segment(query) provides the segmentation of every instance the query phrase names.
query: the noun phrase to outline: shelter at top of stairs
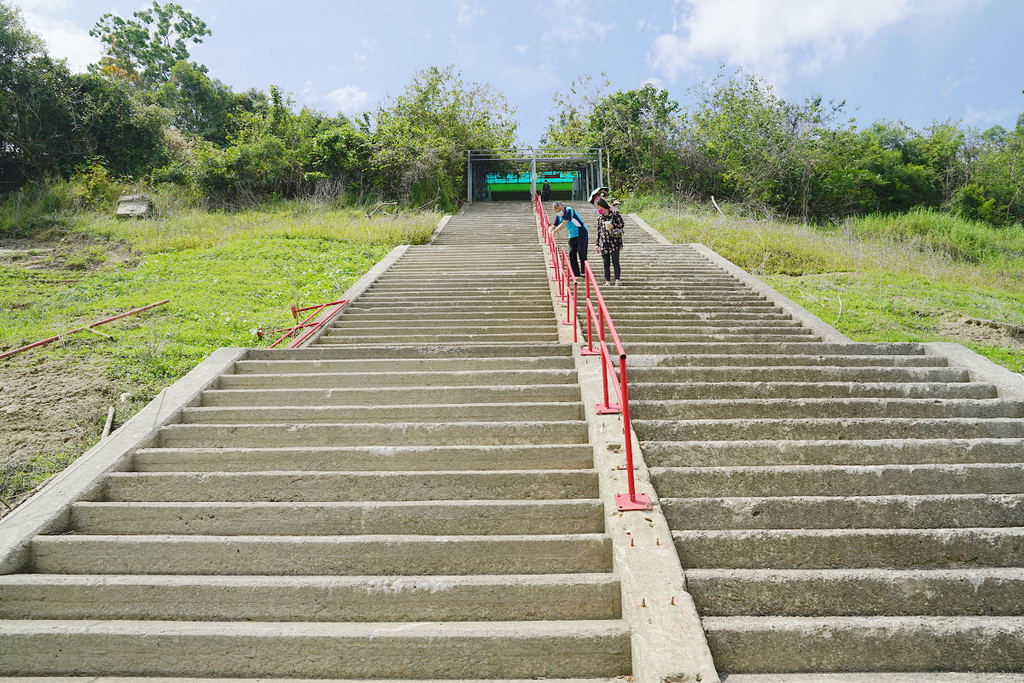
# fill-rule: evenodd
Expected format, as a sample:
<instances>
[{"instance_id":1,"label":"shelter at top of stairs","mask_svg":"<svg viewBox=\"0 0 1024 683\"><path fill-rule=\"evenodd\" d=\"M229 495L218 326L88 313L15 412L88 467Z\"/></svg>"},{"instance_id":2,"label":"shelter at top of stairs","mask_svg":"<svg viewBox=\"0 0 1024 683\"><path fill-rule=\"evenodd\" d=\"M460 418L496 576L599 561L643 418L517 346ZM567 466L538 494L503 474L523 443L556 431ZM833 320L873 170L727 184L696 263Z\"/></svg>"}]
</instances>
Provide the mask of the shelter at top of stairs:
<instances>
[{"instance_id":1,"label":"shelter at top of stairs","mask_svg":"<svg viewBox=\"0 0 1024 683\"><path fill-rule=\"evenodd\" d=\"M586 199L590 189L602 183L604 176L604 151L600 148L542 148L536 149L484 150L467 150L467 200L471 202L502 200L526 200L538 193L538 185L548 178L552 188L552 198L558 199L581 200Z\"/></svg>"}]
</instances>

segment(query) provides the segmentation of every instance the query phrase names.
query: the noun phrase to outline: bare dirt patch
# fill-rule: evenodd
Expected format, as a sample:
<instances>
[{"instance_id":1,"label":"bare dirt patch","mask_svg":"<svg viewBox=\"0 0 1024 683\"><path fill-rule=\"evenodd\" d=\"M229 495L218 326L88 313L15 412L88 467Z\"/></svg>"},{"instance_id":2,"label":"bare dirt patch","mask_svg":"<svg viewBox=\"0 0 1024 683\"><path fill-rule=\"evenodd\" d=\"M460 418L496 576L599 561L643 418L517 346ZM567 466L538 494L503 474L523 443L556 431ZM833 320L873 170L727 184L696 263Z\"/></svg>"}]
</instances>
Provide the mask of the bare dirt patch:
<instances>
[{"instance_id":1,"label":"bare dirt patch","mask_svg":"<svg viewBox=\"0 0 1024 683\"><path fill-rule=\"evenodd\" d=\"M61 468L61 460L69 461L89 447L98 439L109 406L117 400L112 384L105 379L103 370L82 360L49 355L13 357L0 362L0 489L8 492L4 502L13 506L18 500L16 479L35 473L46 474Z\"/></svg>"},{"instance_id":2,"label":"bare dirt patch","mask_svg":"<svg viewBox=\"0 0 1024 683\"><path fill-rule=\"evenodd\" d=\"M0 517L23 497L22 492L31 482L59 470L98 440L109 407L118 401L119 390L107 378L103 364L62 352L61 341L47 347L29 350L0 361ZM136 257L126 245L86 235L70 235L38 240L0 238L0 265L39 274L37 284L27 288L22 296L7 304L11 310L36 306L51 294L54 287L73 285L90 272L134 261ZM22 345L26 340L8 341L0 349L7 350ZM30 343L49 336L44 333ZM49 334L59 334L62 330L51 330Z\"/></svg>"},{"instance_id":3,"label":"bare dirt patch","mask_svg":"<svg viewBox=\"0 0 1024 683\"><path fill-rule=\"evenodd\" d=\"M1001 347L1016 351L1024 351L1024 327L1003 322L954 316L946 316L938 322L937 330L941 333L955 338L963 343L975 343L990 346Z\"/></svg>"}]
</instances>

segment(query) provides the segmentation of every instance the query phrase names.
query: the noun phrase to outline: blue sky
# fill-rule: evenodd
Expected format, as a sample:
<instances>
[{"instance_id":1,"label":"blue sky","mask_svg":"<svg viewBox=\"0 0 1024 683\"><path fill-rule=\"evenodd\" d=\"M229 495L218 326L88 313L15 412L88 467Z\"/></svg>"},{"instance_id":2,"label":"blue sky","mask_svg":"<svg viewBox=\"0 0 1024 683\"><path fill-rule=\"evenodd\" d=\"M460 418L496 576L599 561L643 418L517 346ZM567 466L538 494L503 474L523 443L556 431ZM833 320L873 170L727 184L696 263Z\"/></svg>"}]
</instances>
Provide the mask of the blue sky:
<instances>
[{"instance_id":1,"label":"blue sky","mask_svg":"<svg viewBox=\"0 0 1024 683\"><path fill-rule=\"evenodd\" d=\"M762 75L790 102L821 94L827 100L847 100L847 110L863 128L880 119L901 120L920 131L934 121L953 120L983 130L997 124L1011 129L1024 109L1024 0L505 0L324 1L176 0L208 24L213 34L192 49L192 57L235 91L278 85L300 104L328 113L358 114L403 91L418 69L454 64L466 82L488 83L503 93L517 111L522 143L535 145L553 113L555 92L565 92L578 76L607 74L611 91L641 87L650 81L686 107L692 85L713 80L722 65ZM87 33L106 11L127 17L150 3L141 0L5 0L20 9L30 30L44 37L51 55L66 58L73 69L81 70L100 56L100 45Z\"/></svg>"}]
</instances>

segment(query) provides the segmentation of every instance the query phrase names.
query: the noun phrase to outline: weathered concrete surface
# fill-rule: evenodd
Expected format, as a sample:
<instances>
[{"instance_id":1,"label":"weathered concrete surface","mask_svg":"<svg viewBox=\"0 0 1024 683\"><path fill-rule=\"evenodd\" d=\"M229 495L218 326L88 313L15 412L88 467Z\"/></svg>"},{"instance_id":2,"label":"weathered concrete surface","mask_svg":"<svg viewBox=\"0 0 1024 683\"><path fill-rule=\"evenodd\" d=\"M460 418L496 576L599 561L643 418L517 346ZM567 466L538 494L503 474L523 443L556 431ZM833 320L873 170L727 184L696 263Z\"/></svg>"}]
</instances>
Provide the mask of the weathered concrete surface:
<instances>
[{"instance_id":1,"label":"weathered concrete surface","mask_svg":"<svg viewBox=\"0 0 1024 683\"><path fill-rule=\"evenodd\" d=\"M636 492L648 495L655 505L650 511L618 512L614 496L629 491L625 470L623 421L621 415L596 415L595 405L603 401L601 360L596 356L582 357L576 349L574 353L588 419L590 441L593 445L595 467L599 477L608 533L611 539L616 572L622 584L622 614L631 627L633 679L641 683L717 682L719 678L692 599L686 588L683 572L671 541L671 533L648 475L639 442L632 436ZM562 341L572 342L572 327L562 327ZM557 305L557 287L552 284L552 296Z\"/></svg>"}]
</instances>

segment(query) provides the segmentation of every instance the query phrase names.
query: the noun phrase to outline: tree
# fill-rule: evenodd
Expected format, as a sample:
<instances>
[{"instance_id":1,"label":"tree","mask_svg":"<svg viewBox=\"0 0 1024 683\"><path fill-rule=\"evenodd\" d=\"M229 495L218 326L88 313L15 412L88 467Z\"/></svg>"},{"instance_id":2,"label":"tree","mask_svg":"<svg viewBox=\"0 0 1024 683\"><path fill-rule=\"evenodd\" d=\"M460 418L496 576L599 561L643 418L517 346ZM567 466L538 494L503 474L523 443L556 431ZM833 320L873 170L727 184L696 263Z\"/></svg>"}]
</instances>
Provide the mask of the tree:
<instances>
[{"instance_id":1,"label":"tree","mask_svg":"<svg viewBox=\"0 0 1024 683\"><path fill-rule=\"evenodd\" d=\"M27 30L17 10L0 1L0 174L16 186L27 179L45 177L68 171L76 140L72 101L73 86L72 77L64 62L52 60L46 53L41 40Z\"/></svg>"},{"instance_id":2,"label":"tree","mask_svg":"<svg viewBox=\"0 0 1024 683\"><path fill-rule=\"evenodd\" d=\"M514 108L509 106L503 95L490 86L473 83L465 86L454 65L442 69L432 67L416 73L412 82L402 95L393 98L376 112L372 137L374 148L373 161L383 192L418 204L435 203L445 208L456 207L465 187L466 151L472 149L505 149L515 145L517 125Z\"/></svg>"},{"instance_id":3,"label":"tree","mask_svg":"<svg viewBox=\"0 0 1024 683\"><path fill-rule=\"evenodd\" d=\"M687 120L692 130L691 141L699 146L701 154L713 160L721 169L722 190L739 199L767 211L774 209L789 213L800 204L798 190L802 173L793 162L800 120L795 108L776 95L772 87L757 76L737 73L728 79L721 72L711 84L702 84L691 91L696 102L696 109Z\"/></svg>"},{"instance_id":4,"label":"tree","mask_svg":"<svg viewBox=\"0 0 1024 683\"><path fill-rule=\"evenodd\" d=\"M601 72L601 81L596 81L591 75L580 75L571 84L567 93L556 92L554 96L554 113L550 115L548 128L539 141L546 146L568 148L581 148L589 145L588 132L590 118L610 83L605 72Z\"/></svg>"},{"instance_id":5,"label":"tree","mask_svg":"<svg viewBox=\"0 0 1024 683\"><path fill-rule=\"evenodd\" d=\"M188 43L201 43L211 32L204 22L174 3L161 5L154 0L152 8L133 12L134 19L127 20L110 13L104 14L89 34L99 39L106 47L106 53L97 68L105 75L125 79L148 91L157 88L170 79L175 64L189 58ZM195 66L198 70L206 71L203 67Z\"/></svg>"},{"instance_id":6,"label":"tree","mask_svg":"<svg viewBox=\"0 0 1024 683\"><path fill-rule=\"evenodd\" d=\"M592 146L597 146L607 150L609 166L614 182L626 190L673 188L679 163L672 146L678 135L678 102L669 99L667 91L648 84L640 89L616 92L601 99L594 108L588 119L586 141Z\"/></svg>"},{"instance_id":7,"label":"tree","mask_svg":"<svg viewBox=\"0 0 1024 683\"><path fill-rule=\"evenodd\" d=\"M226 145L230 136L237 130L233 120L242 112L254 113L264 96L254 90L238 95L221 82L210 78L204 71L186 60L181 60L172 67L169 79L153 95L154 101L171 112L171 125L183 132L200 137L221 146Z\"/></svg>"}]
</instances>

